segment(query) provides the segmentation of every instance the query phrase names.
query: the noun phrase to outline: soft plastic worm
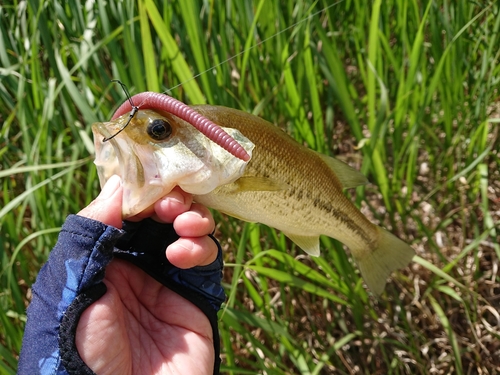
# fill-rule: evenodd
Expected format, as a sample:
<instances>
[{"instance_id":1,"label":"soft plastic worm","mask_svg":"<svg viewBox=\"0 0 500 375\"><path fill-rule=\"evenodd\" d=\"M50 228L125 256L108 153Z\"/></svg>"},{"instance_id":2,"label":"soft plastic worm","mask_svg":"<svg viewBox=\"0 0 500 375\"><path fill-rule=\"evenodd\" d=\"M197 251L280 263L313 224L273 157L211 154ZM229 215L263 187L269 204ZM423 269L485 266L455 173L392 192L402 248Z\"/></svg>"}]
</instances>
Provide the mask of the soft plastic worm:
<instances>
[{"instance_id":1,"label":"soft plastic worm","mask_svg":"<svg viewBox=\"0 0 500 375\"><path fill-rule=\"evenodd\" d=\"M122 115L133 110L131 103L140 103L136 106L140 109L152 109L162 110L170 113L188 122L208 138L236 157L245 161L249 161L250 157L243 147L220 127L185 104L167 95L154 92L145 92L134 95L131 99L124 102L116 111L112 119L116 119Z\"/></svg>"}]
</instances>

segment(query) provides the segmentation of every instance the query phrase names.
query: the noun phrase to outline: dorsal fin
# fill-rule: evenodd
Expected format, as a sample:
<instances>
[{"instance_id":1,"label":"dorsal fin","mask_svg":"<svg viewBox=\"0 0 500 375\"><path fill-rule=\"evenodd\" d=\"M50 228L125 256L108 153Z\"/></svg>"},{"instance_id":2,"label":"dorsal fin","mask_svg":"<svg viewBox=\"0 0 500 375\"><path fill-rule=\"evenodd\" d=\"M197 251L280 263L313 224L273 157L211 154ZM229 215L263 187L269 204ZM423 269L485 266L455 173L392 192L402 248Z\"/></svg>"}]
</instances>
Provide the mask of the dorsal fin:
<instances>
[{"instance_id":1,"label":"dorsal fin","mask_svg":"<svg viewBox=\"0 0 500 375\"><path fill-rule=\"evenodd\" d=\"M332 169L339 180L341 184L344 189L353 188L358 186L368 184L368 179L361 173L340 160L316 152L317 155L321 157L326 164Z\"/></svg>"}]
</instances>

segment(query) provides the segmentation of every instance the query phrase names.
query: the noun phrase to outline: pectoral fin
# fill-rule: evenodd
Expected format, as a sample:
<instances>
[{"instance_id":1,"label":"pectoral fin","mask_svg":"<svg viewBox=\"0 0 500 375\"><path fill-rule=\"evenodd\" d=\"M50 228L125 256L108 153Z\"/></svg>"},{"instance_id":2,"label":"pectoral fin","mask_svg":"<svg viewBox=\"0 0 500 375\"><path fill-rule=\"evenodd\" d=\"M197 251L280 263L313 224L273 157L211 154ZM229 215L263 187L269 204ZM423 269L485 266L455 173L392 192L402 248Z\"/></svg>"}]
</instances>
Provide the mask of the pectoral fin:
<instances>
[{"instance_id":1,"label":"pectoral fin","mask_svg":"<svg viewBox=\"0 0 500 375\"><path fill-rule=\"evenodd\" d=\"M293 234L283 233L288 237L298 246L310 255L313 256L320 256L319 236L302 236Z\"/></svg>"},{"instance_id":2,"label":"pectoral fin","mask_svg":"<svg viewBox=\"0 0 500 375\"><path fill-rule=\"evenodd\" d=\"M318 153L317 153L323 160L334 172L337 177L340 181L344 189L352 188L357 186L364 185L368 183L368 179L362 174L358 171L341 161L331 157Z\"/></svg>"}]
</instances>

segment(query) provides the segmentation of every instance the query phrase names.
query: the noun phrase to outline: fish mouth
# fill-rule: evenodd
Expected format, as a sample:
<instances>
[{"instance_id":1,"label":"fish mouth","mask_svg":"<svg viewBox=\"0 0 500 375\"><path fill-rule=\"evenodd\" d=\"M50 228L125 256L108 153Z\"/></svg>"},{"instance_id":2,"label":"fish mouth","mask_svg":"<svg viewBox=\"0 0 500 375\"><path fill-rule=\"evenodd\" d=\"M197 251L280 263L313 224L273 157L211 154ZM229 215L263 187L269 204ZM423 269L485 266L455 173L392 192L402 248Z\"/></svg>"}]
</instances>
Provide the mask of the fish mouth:
<instances>
[{"instance_id":1,"label":"fish mouth","mask_svg":"<svg viewBox=\"0 0 500 375\"><path fill-rule=\"evenodd\" d=\"M104 142L105 139L111 136L112 130L108 123L96 123L92 125L92 130L94 138L95 153L96 155L95 163L102 188L109 178L114 174L121 175L119 166L120 164L115 150L116 146L110 141Z\"/></svg>"},{"instance_id":2,"label":"fish mouth","mask_svg":"<svg viewBox=\"0 0 500 375\"><path fill-rule=\"evenodd\" d=\"M110 177L114 175L120 176L122 180L123 195L122 200L122 214L124 218L132 216L146 209L157 200L172 190L174 186L167 186L161 182L160 172L155 161L154 153L143 151L140 147L121 135L107 139L118 131L121 127L114 121L102 123L95 123L92 127L96 157L94 162L96 166L100 184L102 188ZM148 166L146 170L144 166Z\"/></svg>"},{"instance_id":3,"label":"fish mouth","mask_svg":"<svg viewBox=\"0 0 500 375\"><path fill-rule=\"evenodd\" d=\"M92 125L92 131L95 138L96 140L98 137L102 138L102 139L101 143L105 143L104 140L108 138L113 134L115 129L118 129L118 126L112 122L97 122Z\"/></svg>"}]
</instances>

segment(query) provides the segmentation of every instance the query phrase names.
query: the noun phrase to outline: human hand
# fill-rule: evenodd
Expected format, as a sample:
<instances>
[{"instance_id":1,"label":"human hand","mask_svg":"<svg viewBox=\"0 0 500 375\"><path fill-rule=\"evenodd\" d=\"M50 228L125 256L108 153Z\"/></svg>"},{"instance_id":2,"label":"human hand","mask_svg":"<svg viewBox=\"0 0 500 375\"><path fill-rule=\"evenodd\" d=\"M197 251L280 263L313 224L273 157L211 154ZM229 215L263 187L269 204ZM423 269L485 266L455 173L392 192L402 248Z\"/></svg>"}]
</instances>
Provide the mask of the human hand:
<instances>
[{"instance_id":1,"label":"human hand","mask_svg":"<svg viewBox=\"0 0 500 375\"><path fill-rule=\"evenodd\" d=\"M173 373L192 374L212 374L214 366L214 353L213 332L209 320L203 312L190 302L164 286L136 266L124 260L114 259L106 269L105 283L108 291L101 298L86 309L80 318L76 334L76 345L81 358L96 374L169 374ZM177 188L141 214L128 220L138 220L150 216L156 221L173 224L175 230L180 237L166 249L166 256L173 265L182 269L207 265L215 260L218 249L214 241L208 236L214 229L214 221L208 209L192 201L192 196ZM122 191L119 178L111 177L98 198L78 214L120 228Z\"/></svg>"}]
</instances>

